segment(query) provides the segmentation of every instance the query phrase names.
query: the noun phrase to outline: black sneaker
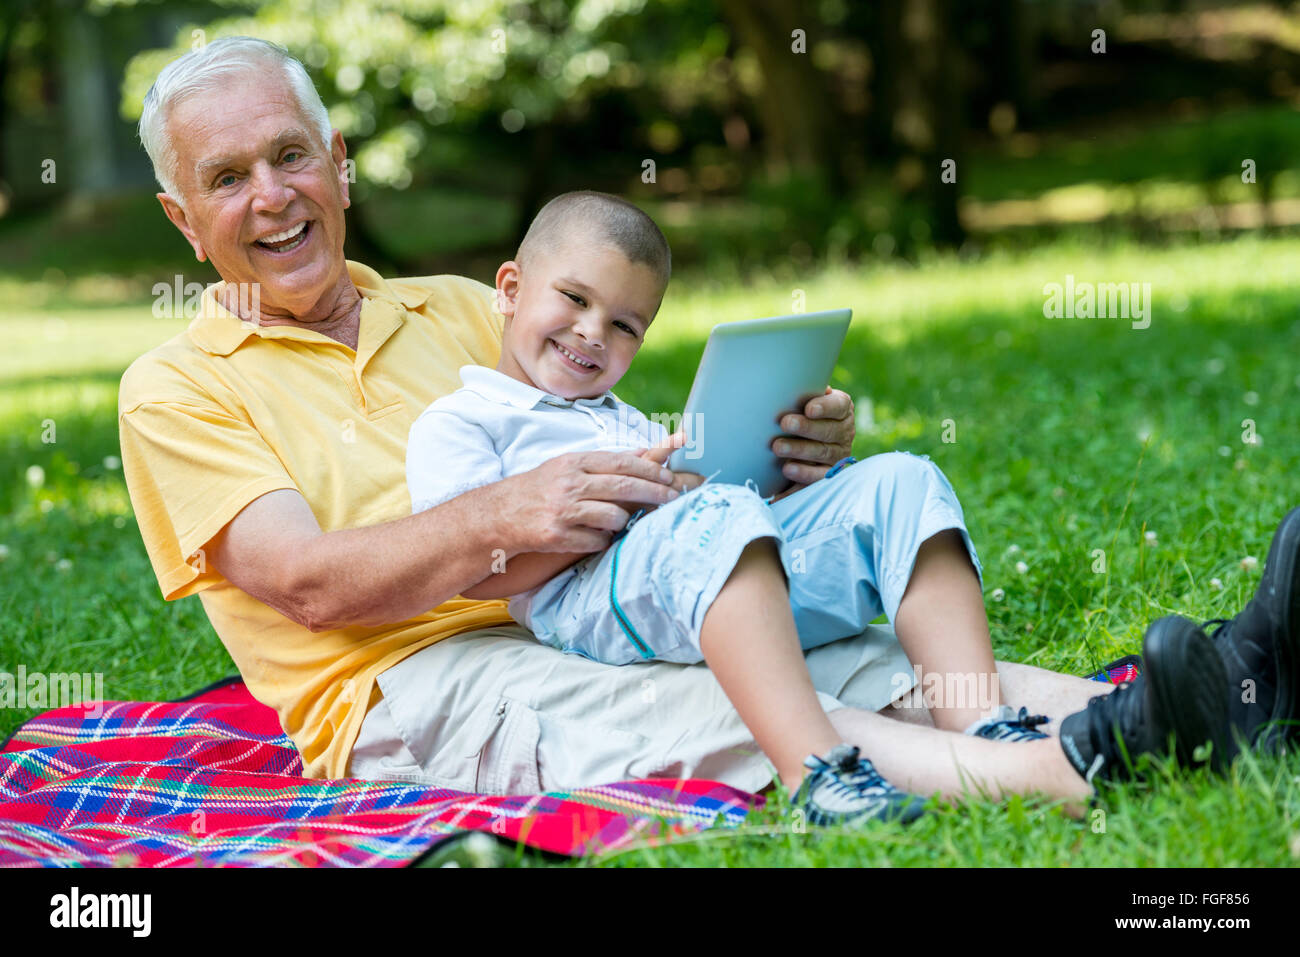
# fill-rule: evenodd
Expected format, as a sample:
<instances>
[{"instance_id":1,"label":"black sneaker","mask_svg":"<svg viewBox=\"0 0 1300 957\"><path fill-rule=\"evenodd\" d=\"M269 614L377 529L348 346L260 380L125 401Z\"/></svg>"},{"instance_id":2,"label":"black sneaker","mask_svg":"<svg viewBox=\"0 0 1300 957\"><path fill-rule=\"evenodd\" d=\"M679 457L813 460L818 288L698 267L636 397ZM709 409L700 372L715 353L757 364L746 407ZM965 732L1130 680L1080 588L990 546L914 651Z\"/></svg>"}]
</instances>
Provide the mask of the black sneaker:
<instances>
[{"instance_id":1,"label":"black sneaker","mask_svg":"<svg viewBox=\"0 0 1300 957\"><path fill-rule=\"evenodd\" d=\"M1226 678L1223 664L1213 643L1195 623L1179 616L1167 616L1151 624L1144 637L1143 654L1146 670L1134 681L1117 686L1113 692L1090 699L1086 709L1063 719L1059 739L1068 759L1086 780L1121 780L1133 777L1140 754L1163 756L1170 753L1169 739L1173 735L1173 752L1179 765L1190 766L1208 763L1216 770L1224 768L1228 733ZM1203 746L1208 743L1212 746L1207 757Z\"/></svg>"},{"instance_id":2,"label":"black sneaker","mask_svg":"<svg viewBox=\"0 0 1300 957\"><path fill-rule=\"evenodd\" d=\"M1252 746L1263 752L1275 752L1300 739L1300 730L1297 726L1297 680L1300 675L1300 506L1287 513L1275 532L1258 589L1246 607L1232 619L1206 622L1220 625L1212 634L1226 669L1229 687L1229 721L1233 731L1231 746L1234 754L1239 746Z\"/></svg>"}]
</instances>

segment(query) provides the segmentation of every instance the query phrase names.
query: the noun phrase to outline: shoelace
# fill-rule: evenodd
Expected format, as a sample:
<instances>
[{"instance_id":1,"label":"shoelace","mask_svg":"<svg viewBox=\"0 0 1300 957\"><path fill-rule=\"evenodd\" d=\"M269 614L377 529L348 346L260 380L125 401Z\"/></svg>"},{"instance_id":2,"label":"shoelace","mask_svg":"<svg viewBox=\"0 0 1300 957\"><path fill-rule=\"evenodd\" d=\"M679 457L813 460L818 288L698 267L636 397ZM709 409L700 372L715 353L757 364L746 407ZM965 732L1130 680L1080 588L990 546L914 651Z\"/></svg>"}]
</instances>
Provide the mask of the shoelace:
<instances>
[{"instance_id":1,"label":"shoelace","mask_svg":"<svg viewBox=\"0 0 1300 957\"><path fill-rule=\"evenodd\" d=\"M1143 708L1144 693L1137 686L1140 680L1117 686L1113 692L1090 699L1087 706L1089 736L1095 752L1113 772L1116 776L1128 776L1130 763L1137 763L1133 742L1145 736L1145 714ZM1126 733L1122 747L1120 741L1121 733Z\"/></svg>"},{"instance_id":2,"label":"shoelace","mask_svg":"<svg viewBox=\"0 0 1300 957\"><path fill-rule=\"evenodd\" d=\"M860 750L856 745L841 753L833 764L820 757L816 758L819 763L818 770L825 774L829 772L839 772L830 776L832 789L848 794L876 793L881 794L893 793L896 789L883 778L868 759L860 757Z\"/></svg>"},{"instance_id":3,"label":"shoelace","mask_svg":"<svg viewBox=\"0 0 1300 957\"><path fill-rule=\"evenodd\" d=\"M1201 627L1211 639L1215 639L1221 634L1225 636L1229 633L1224 629L1231 625L1232 619L1213 619L1204 622ZM1218 626L1213 633L1207 631L1212 624Z\"/></svg>"},{"instance_id":4,"label":"shoelace","mask_svg":"<svg viewBox=\"0 0 1300 957\"><path fill-rule=\"evenodd\" d=\"M1036 730L1037 726L1048 723L1050 719L1044 715L1029 715L1027 707L1021 707L1018 714L1013 718L1006 718L990 721L980 732L978 736L995 739L1016 736L1017 740L1026 740L1047 737L1045 733ZM998 728L1006 729L1007 734L995 734Z\"/></svg>"}]
</instances>

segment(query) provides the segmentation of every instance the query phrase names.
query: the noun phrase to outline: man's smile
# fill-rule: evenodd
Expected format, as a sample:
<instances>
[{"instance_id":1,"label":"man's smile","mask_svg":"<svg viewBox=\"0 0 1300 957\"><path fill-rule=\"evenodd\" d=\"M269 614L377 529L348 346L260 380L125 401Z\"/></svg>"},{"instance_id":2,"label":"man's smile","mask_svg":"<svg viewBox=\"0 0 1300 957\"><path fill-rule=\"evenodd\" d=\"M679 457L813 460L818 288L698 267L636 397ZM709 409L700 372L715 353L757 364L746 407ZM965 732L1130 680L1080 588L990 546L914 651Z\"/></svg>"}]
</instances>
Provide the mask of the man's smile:
<instances>
[{"instance_id":1,"label":"man's smile","mask_svg":"<svg viewBox=\"0 0 1300 957\"><path fill-rule=\"evenodd\" d=\"M281 254L290 252L300 247L306 242L311 230L312 221L304 220L287 229L269 234L253 242L254 245L274 254Z\"/></svg>"}]
</instances>

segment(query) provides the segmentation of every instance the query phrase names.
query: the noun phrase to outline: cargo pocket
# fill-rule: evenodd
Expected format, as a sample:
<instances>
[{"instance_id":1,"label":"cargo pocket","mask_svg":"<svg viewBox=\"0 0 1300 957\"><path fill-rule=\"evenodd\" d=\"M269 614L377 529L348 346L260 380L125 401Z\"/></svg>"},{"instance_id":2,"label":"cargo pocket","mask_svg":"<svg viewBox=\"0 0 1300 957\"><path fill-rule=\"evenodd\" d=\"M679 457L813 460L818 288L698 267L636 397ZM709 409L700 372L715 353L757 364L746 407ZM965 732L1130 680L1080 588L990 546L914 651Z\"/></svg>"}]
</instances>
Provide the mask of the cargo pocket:
<instances>
[{"instance_id":1,"label":"cargo pocket","mask_svg":"<svg viewBox=\"0 0 1300 957\"><path fill-rule=\"evenodd\" d=\"M518 699L501 696L495 709L495 723L478 754L475 792L488 795L535 794L541 791L538 768L538 743L540 735L540 724L536 712Z\"/></svg>"},{"instance_id":2,"label":"cargo pocket","mask_svg":"<svg viewBox=\"0 0 1300 957\"><path fill-rule=\"evenodd\" d=\"M661 760L652 740L640 734L605 725L599 719L585 720L560 718L547 713L535 714L542 726L538 752L539 784L542 791L567 791L648 776L643 771Z\"/></svg>"}]
</instances>

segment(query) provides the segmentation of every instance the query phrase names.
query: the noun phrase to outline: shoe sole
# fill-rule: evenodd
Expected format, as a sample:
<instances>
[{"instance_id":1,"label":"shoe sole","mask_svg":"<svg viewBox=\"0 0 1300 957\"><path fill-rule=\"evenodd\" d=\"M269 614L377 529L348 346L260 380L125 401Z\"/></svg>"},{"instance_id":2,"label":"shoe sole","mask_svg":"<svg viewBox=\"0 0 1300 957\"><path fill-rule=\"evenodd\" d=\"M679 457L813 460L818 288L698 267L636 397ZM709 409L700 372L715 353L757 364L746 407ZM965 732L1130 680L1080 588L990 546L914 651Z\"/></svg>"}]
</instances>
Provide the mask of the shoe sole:
<instances>
[{"instance_id":1,"label":"shoe sole","mask_svg":"<svg viewBox=\"0 0 1300 957\"><path fill-rule=\"evenodd\" d=\"M1178 616L1166 616L1152 624L1144 637L1143 654L1146 665L1144 676L1149 689L1146 717L1148 725L1156 737L1155 746L1163 755L1170 733L1174 738L1174 753L1179 764L1188 767L1206 763L1203 756L1198 759L1196 752L1207 743L1212 744L1209 763L1216 772L1224 769L1228 740L1228 704L1225 692L1227 685L1226 671L1216 646L1194 623Z\"/></svg>"},{"instance_id":2,"label":"shoe sole","mask_svg":"<svg viewBox=\"0 0 1300 957\"><path fill-rule=\"evenodd\" d=\"M1297 737L1297 726L1278 723L1296 718L1297 664L1300 660L1300 507L1295 507L1287 514L1280 524L1271 544L1259 590L1282 609L1282 639L1274 644L1277 673L1277 696L1268 724L1256 733L1254 740L1257 749L1265 752L1282 750L1288 741ZM1279 588L1288 588L1290 601L1282 602Z\"/></svg>"},{"instance_id":3,"label":"shoe sole","mask_svg":"<svg viewBox=\"0 0 1300 957\"><path fill-rule=\"evenodd\" d=\"M874 813L864 814L840 820L822 819L810 815L807 822L813 826L824 828L846 828L853 829L869 826L877 822L894 822L907 825L924 815L925 800L915 795L909 795L910 800L888 804L885 809Z\"/></svg>"}]
</instances>

